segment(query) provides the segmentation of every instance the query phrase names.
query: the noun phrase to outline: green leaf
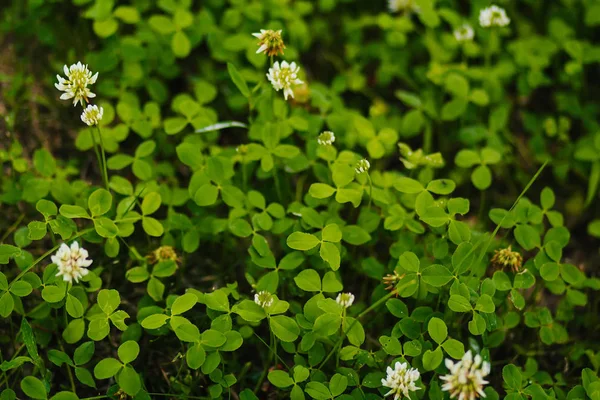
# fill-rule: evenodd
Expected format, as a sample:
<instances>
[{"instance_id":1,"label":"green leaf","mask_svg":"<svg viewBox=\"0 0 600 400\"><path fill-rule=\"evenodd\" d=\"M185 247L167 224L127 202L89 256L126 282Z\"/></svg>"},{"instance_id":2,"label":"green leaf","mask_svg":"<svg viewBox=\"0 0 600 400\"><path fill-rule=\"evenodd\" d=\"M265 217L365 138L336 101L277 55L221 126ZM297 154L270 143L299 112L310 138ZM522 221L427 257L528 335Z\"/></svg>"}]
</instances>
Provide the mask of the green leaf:
<instances>
[{"instance_id":1,"label":"green leaf","mask_svg":"<svg viewBox=\"0 0 600 400\"><path fill-rule=\"evenodd\" d=\"M286 242L289 247L296 250L300 250L304 251L309 250L317 246L321 241L315 236L311 234L300 232L294 232L290 235L289 235Z\"/></svg>"},{"instance_id":2,"label":"green leaf","mask_svg":"<svg viewBox=\"0 0 600 400\"><path fill-rule=\"evenodd\" d=\"M448 334L448 330L446 325L443 320L438 318L434 317L429 320L428 326L428 332L431 337L436 343L441 344L446 338Z\"/></svg>"},{"instance_id":3,"label":"green leaf","mask_svg":"<svg viewBox=\"0 0 600 400\"><path fill-rule=\"evenodd\" d=\"M103 215L109 211L112 205L112 195L105 189L98 189L92 193L88 199L88 207L90 210L92 217L95 217Z\"/></svg>"},{"instance_id":4,"label":"green leaf","mask_svg":"<svg viewBox=\"0 0 600 400\"><path fill-rule=\"evenodd\" d=\"M108 357L101 360L94 368L94 376L98 379L107 379L112 377L116 375L119 370L123 367L122 363L117 360L118 359Z\"/></svg>"},{"instance_id":5,"label":"green leaf","mask_svg":"<svg viewBox=\"0 0 600 400\"><path fill-rule=\"evenodd\" d=\"M225 312L229 312L229 302L227 294L221 290L216 290L215 292L209 293L204 296L203 300L206 306L211 309L217 311Z\"/></svg>"},{"instance_id":6,"label":"green leaf","mask_svg":"<svg viewBox=\"0 0 600 400\"><path fill-rule=\"evenodd\" d=\"M452 311L459 312L467 312L472 310L472 307L468 299L460 295L451 295L448 301L448 305Z\"/></svg>"},{"instance_id":7,"label":"green leaf","mask_svg":"<svg viewBox=\"0 0 600 400\"><path fill-rule=\"evenodd\" d=\"M341 241L342 237L342 232L337 224L328 224L322 231L322 238L324 241L333 242L337 243L337 242Z\"/></svg>"},{"instance_id":8,"label":"green leaf","mask_svg":"<svg viewBox=\"0 0 600 400\"><path fill-rule=\"evenodd\" d=\"M152 214L157 211L160 206L162 202L161 195L157 192L152 192L145 196L141 205L142 213L144 216Z\"/></svg>"},{"instance_id":9,"label":"green leaf","mask_svg":"<svg viewBox=\"0 0 600 400\"><path fill-rule=\"evenodd\" d=\"M447 195L453 192L456 186L453 180L447 179L438 179L432 181L428 184L426 189L429 191L439 195Z\"/></svg>"},{"instance_id":10,"label":"green leaf","mask_svg":"<svg viewBox=\"0 0 600 400\"><path fill-rule=\"evenodd\" d=\"M192 293L187 293L178 297L173 303L171 307L171 315L177 315L182 314L187 311L191 309L197 302L197 296Z\"/></svg>"},{"instance_id":11,"label":"green leaf","mask_svg":"<svg viewBox=\"0 0 600 400\"><path fill-rule=\"evenodd\" d=\"M147 329L157 329L161 327L166 324L166 321L170 318L166 315L162 314L154 314L144 318L141 322L141 326Z\"/></svg>"},{"instance_id":12,"label":"green leaf","mask_svg":"<svg viewBox=\"0 0 600 400\"><path fill-rule=\"evenodd\" d=\"M420 267L420 261L416 255L413 252L407 251L401 255L399 259L398 264L407 271L418 272Z\"/></svg>"},{"instance_id":13,"label":"green leaf","mask_svg":"<svg viewBox=\"0 0 600 400\"><path fill-rule=\"evenodd\" d=\"M135 360L139 354L140 350L138 343L132 340L129 340L119 346L118 350L118 354L119 358L123 364L128 364Z\"/></svg>"},{"instance_id":14,"label":"green leaf","mask_svg":"<svg viewBox=\"0 0 600 400\"><path fill-rule=\"evenodd\" d=\"M186 361L189 367L196 370L202 366L206 358L206 353L203 347L199 344L195 344L189 348L186 354Z\"/></svg>"},{"instance_id":15,"label":"green leaf","mask_svg":"<svg viewBox=\"0 0 600 400\"><path fill-rule=\"evenodd\" d=\"M340 395L345 391L348 386L348 379L346 376L336 373L331 379L329 385L329 389L333 397L336 397Z\"/></svg>"},{"instance_id":16,"label":"green leaf","mask_svg":"<svg viewBox=\"0 0 600 400\"><path fill-rule=\"evenodd\" d=\"M284 342L291 342L295 341L298 337L300 330L298 326L294 320L286 316L279 315L272 317L269 319L271 329L277 338L278 338Z\"/></svg>"},{"instance_id":17,"label":"green leaf","mask_svg":"<svg viewBox=\"0 0 600 400\"><path fill-rule=\"evenodd\" d=\"M318 199L323 199L332 196L335 192L337 190L329 185L321 183L314 183L310 186L309 190L309 194L314 197Z\"/></svg>"},{"instance_id":18,"label":"green leaf","mask_svg":"<svg viewBox=\"0 0 600 400\"><path fill-rule=\"evenodd\" d=\"M263 308L257 304L253 301L249 300L242 300L240 303L236 304L232 307L232 312L233 312L239 315L245 320L249 322L258 322L267 317Z\"/></svg>"},{"instance_id":19,"label":"green leaf","mask_svg":"<svg viewBox=\"0 0 600 400\"><path fill-rule=\"evenodd\" d=\"M522 247L526 250L531 250L537 248L541 246L541 239L540 235L535 228L529 225L518 224L514 231L514 236L518 243Z\"/></svg>"},{"instance_id":20,"label":"green leaf","mask_svg":"<svg viewBox=\"0 0 600 400\"><path fill-rule=\"evenodd\" d=\"M495 309L495 306L492 299L489 295L485 294L482 294L479 298L476 303L475 309L482 312L489 313L493 313Z\"/></svg>"},{"instance_id":21,"label":"green leaf","mask_svg":"<svg viewBox=\"0 0 600 400\"><path fill-rule=\"evenodd\" d=\"M269 371L268 380L274 385L279 388L283 388L288 387L294 384L294 380L285 372L280 370Z\"/></svg>"},{"instance_id":22,"label":"green leaf","mask_svg":"<svg viewBox=\"0 0 600 400\"><path fill-rule=\"evenodd\" d=\"M317 271L311 269L307 269L300 272L294 279L297 286L301 289L308 292L321 292L321 279Z\"/></svg>"},{"instance_id":23,"label":"green leaf","mask_svg":"<svg viewBox=\"0 0 600 400\"><path fill-rule=\"evenodd\" d=\"M78 298L70 294L67 294L66 307L66 309L70 316L74 318L81 318L83 315L84 311L83 306Z\"/></svg>"},{"instance_id":24,"label":"green leaf","mask_svg":"<svg viewBox=\"0 0 600 400\"><path fill-rule=\"evenodd\" d=\"M334 271L329 271L324 275L322 283L322 289L324 292L328 292L332 293L341 291L343 289L343 285L339 282L335 275Z\"/></svg>"},{"instance_id":25,"label":"green leaf","mask_svg":"<svg viewBox=\"0 0 600 400\"><path fill-rule=\"evenodd\" d=\"M339 250L334 243L327 242L322 242L320 250L320 255L322 259L328 263L332 270L337 271L340 266L340 262L341 258Z\"/></svg>"},{"instance_id":26,"label":"green leaf","mask_svg":"<svg viewBox=\"0 0 600 400\"><path fill-rule=\"evenodd\" d=\"M142 225L144 230L147 234L151 236L158 237L162 236L164 232L164 228L162 224L155 218L143 216L142 221Z\"/></svg>"},{"instance_id":27,"label":"green leaf","mask_svg":"<svg viewBox=\"0 0 600 400\"><path fill-rule=\"evenodd\" d=\"M419 193L426 189L424 187L419 181L410 178L404 177L399 177L394 183L394 187L399 191L403 193L414 194Z\"/></svg>"},{"instance_id":28,"label":"green leaf","mask_svg":"<svg viewBox=\"0 0 600 400\"><path fill-rule=\"evenodd\" d=\"M118 228L115 223L111 220L105 217L94 218L94 227L96 231L101 237L108 238L112 238L116 237L119 232Z\"/></svg>"},{"instance_id":29,"label":"green leaf","mask_svg":"<svg viewBox=\"0 0 600 400\"><path fill-rule=\"evenodd\" d=\"M481 165L474 169L471 176L471 180L473 184L477 189L482 190L489 188L492 182L492 176L491 171L489 167L485 165Z\"/></svg>"},{"instance_id":30,"label":"green leaf","mask_svg":"<svg viewBox=\"0 0 600 400\"><path fill-rule=\"evenodd\" d=\"M357 225L347 225L342 228L342 237L343 241L353 245L358 246L366 243L372 239L370 234L366 230L361 227Z\"/></svg>"},{"instance_id":31,"label":"green leaf","mask_svg":"<svg viewBox=\"0 0 600 400\"><path fill-rule=\"evenodd\" d=\"M453 276L451 272L444 266L439 264L434 264L425 268L422 272L422 278L424 282L433 286L438 287L443 286L452 280Z\"/></svg>"},{"instance_id":32,"label":"green leaf","mask_svg":"<svg viewBox=\"0 0 600 400\"><path fill-rule=\"evenodd\" d=\"M328 388L324 384L315 381L311 381L306 385L305 390L313 399L318 400L328 400L332 398L332 396Z\"/></svg>"},{"instance_id":33,"label":"green leaf","mask_svg":"<svg viewBox=\"0 0 600 400\"><path fill-rule=\"evenodd\" d=\"M228 62L227 67L230 76L232 80L236 86L240 91L244 97L249 98L251 94L245 80L242 76L237 69L234 64Z\"/></svg>"},{"instance_id":34,"label":"green leaf","mask_svg":"<svg viewBox=\"0 0 600 400\"><path fill-rule=\"evenodd\" d=\"M191 50L191 43L189 39L186 34L182 31L178 31L172 36L171 47L174 55L179 58L183 58L188 56Z\"/></svg>"},{"instance_id":35,"label":"green leaf","mask_svg":"<svg viewBox=\"0 0 600 400\"><path fill-rule=\"evenodd\" d=\"M62 205L59 210L60 214L68 218L90 218L89 214L88 213L83 207L72 205Z\"/></svg>"},{"instance_id":36,"label":"green leaf","mask_svg":"<svg viewBox=\"0 0 600 400\"><path fill-rule=\"evenodd\" d=\"M110 315L117 309L120 304L120 296L118 291L114 289L102 289L98 294L97 303L100 308L106 315Z\"/></svg>"},{"instance_id":37,"label":"green leaf","mask_svg":"<svg viewBox=\"0 0 600 400\"><path fill-rule=\"evenodd\" d=\"M513 364L509 364L504 366L502 370L502 374L504 382L506 383L509 388L515 390L519 390L522 386L522 378L521 373L517 367Z\"/></svg>"},{"instance_id":38,"label":"green leaf","mask_svg":"<svg viewBox=\"0 0 600 400\"><path fill-rule=\"evenodd\" d=\"M461 359L465 352L463 343L457 340L453 339L448 339L442 344L442 348L453 358L457 359Z\"/></svg>"},{"instance_id":39,"label":"green leaf","mask_svg":"<svg viewBox=\"0 0 600 400\"><path fill-rule=\"evenodd\" d=\"M443 359L443 353L440 347L437 347L434 351L428 350L423 354L422 362L425 369L429 371L433 370L438 367L441 363Z\"/></svg>"},{"instance_id":40,"label":"green leaf","mask_svg":"<svg viewBox=\"0 0 600 400\"><path fill-rule=\"evenodd\" d=\"M119 373L117 377L117 381L125 393L131 396L135 395L140 391L141 387L141 382L138 374L132 367L128 365L123 368Z\"/></svg>"},{"instance_id":41,"label":"green leaf","mask_svg":"<svg viewBox=\"0 0 600 400\"><path fill-rule=\"evenodd\" d=\"M20 382L20 386L23 392L28 396L33 399L47 399L47 394L45 386L42 381L35 377L31 376L27 376Z\"/></svg>"}]
</instances>

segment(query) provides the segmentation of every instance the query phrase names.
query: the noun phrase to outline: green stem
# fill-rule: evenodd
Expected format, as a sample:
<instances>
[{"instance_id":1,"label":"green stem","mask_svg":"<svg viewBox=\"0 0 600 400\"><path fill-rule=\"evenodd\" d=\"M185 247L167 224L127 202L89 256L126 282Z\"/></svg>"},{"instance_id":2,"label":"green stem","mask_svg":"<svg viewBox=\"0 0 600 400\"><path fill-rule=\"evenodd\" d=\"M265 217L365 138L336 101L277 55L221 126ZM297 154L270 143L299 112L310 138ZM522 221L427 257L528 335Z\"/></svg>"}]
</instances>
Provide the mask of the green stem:
<instances>
[{"instance_id":1,"label":"green stem","mask_svg":"<svg viewBox=\"0 0 600 400\"><path fill-rule=\"evenodd\" d=\"M334 353L338 347L342 344L345 337L348 332L351 331L355 324L364 316L371 311L377 308L393 296L395 292L391 290L391 292L380 299L372 305L366 309L357 316L354 321L346 331L342 335L334 345L331 351L320 365L318 369L321 369Z\"/></svg>"},{"instance_id":2,"label":"green stem","mask_svg":"<svg viewBox=\"0 0 600 400\"><path fill-rule=\"evenodd\" d=\"M281 191L281 187L277 170L276 166L274 164L273 169L273 176L275 184L275 186L278 198L280 203L285 206L283 199L283 196Z\"/></svg>"},{"instance_id":3,"label":"green stem","mask_svg":"<svg viewBox=\"0 0 600 400\"><path fill-rule=\"evenodd\" d=\"M0 243L4 242L5 239L17 228L24 218L25 216L26 215L22 213L17 219L14 224L9 227L9 228L3 235L0 239Z\"/></svg>"},{"instance_id":4,"label":"green stem","mask_svg":"<svg viewBox=\"0 0 600 400\"><path fill-rule=\"evenodd\" d=\"M9 286L9 291L11 286L16 282L23 276L32 269L44 259L56 251L61 246L57 244L57 245L52 248L45 253L37 259L29 266L20 272L15 279L12 280ZM89 228L80 232L76 235L68 240L73 240L78 238L94 230L94 228Z\"/></svg>"},{"instance_id":5,"label":"green stem","mask_svg":"<svg viewBox=\"0 0 600 400\"><path fill-rule=\"evenodd\" d=\"M372 181L368 172L367 171L367 176L369 183L370 188L369 195L369 201L368 206L369 210L371 210L372 198L372 194L373 186Z\"/></svg>"},{"instance_id":6,"label":"green stem","mask_svg":"<svg viewBox=\"0 0 600 400\"><path fill-rule=\"evenodd\" d=\"M108 173L107 168L106 157L103 142L100 126L97 126L100 145L101 156L102 160L102 169L103 177L106 188L106 190L110 191L109 187L108 178Z\"/></svg>"}]
</instances>

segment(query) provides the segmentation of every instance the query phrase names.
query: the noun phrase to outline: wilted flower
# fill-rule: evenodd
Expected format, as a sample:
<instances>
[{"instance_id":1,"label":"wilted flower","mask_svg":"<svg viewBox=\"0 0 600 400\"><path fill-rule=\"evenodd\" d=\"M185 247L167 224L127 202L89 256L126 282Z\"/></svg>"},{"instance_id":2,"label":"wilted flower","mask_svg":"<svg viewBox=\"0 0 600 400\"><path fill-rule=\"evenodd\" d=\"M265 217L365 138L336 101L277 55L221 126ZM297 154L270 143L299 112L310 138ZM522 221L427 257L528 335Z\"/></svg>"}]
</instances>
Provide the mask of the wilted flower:
<instances>
[{"instance_id":1,"label":"wilted flower","mask_svg":"<svg viewBox=\"0 0 600 400\"><path fill-rule=\"evenodd\" d=\"M474 31L472 27L468 24L466 23L454 30L453 35L454 33L454 36L458 42L464 42L473 40L474 36Z\"/></svg>"},{"instance_id":2,"label":"wilted flower","mask_svg":"<svg viewBox=\"0 0 600 400\"><path fill-rule=\"evenodd\" d=\"M495 26L500 27L506 26L510 23L510 19L508 18L505 10L493 4L492 6L485 8L480 11L479 17L479 21L481 26L486 28Z\"/></svg>"},{"instance_id":3,"label":"wilted flower","mask_svg":"<svg viewBox=\"0 0 600 400\"><path fill-rule=\"evenodd\" d=\"M456 397L460 400L473 400L480 397L487 397L483 391L483 386L488 383L484 378L490 373L490 363L482 360L481 356L477 355L473 358L470 350L464 354L461 361L455 363L449 359L445 359L445 364L450 373L439 378L447 382L442 385L442 391L449 391L451 399Z\"/></svg>"},{"instance_id":4,"label":"wilted flower","mask_svg":"<svg viewBox=\"0 0 600 400\"><path fill-rule=\"evenodd\" d=\"M299 85L303 83L298 77L299 68L294 61L288 65L287 61L283 61L280 66L279 62L275 62L268 72L267 77L272 84L274 89L277 91L283 89L284 93L284 97L287 101L288 96L294 97L294 93L292 89L292 85Z\"/></svg>"},{"instance_id":5,"label":"wilted flower","mask_svg":"<svg viewBox=\"0 0 600 400\"><path fill-rule=\"evenodd\" d=\"M390 12L394 13L402 11L413 11L418 12L420 11L420 7L416 5L414 0L388 0L388 8Z\"/></svg>"},{"instance_id":6,"label":"wilted flower","mask_svg":"<svg viewBox=\"0 0 600 400\"><path fill-rule=\"evenodd\" d=\"M339 293L336 299L336 302L340 305L345 308L348 308L353 304L355 297L352 293Z\"/></svg>"},{"instance_id":7,"label":"wilted flower","mask_svg":"<svg viewBox=\"0 0 600 400\"><path fill-rule=\"evenodd\" d=\"M177 262L180 260L175 250L172 246L160 246L151 253L148 257L150 263L153 264L158 262L169 261L173 261Z\"/></svg>"},{"instance_id":8,"label":"wilted flower","mask_svg":"<svg viewBox=\"0 0 600 400\"><path fill-rule=\"evenodd\" d=\"M394 291L395 294L397 297L398 293L396 290L396 286L399 282L404 276L404 273L403 275L399 275L395 270L393 274L388 274L382 278L383 282L386 286L385 289L389 291Z\"/></svg>"},{"instance_id":9,"label":"wilted flower","mask_svg":"<svg viewBox=\"0 0 600 400\"><path fill-rule=\"evenodd\" d=\"M274 56L279 54L283 55L285 47L281 34L283 30L267 30L261 29L259 33L251 34L259 39L258 43L259 47L256 53L264 52L267 56Z\"/></svg>"},{"instance_id":10,"label":"wilted flower","mask_svg":"<svg viewBox=\"0 0 600 400\"><path fill-rule=\"evenodd\" d=\"M93 75L87 66L79 62L68 67L64 64L64 72L66 76L66 79L57 74L58 83L55 83L55 86L58 90L66 92L60 96L60 99L65 100L73 98L73 103L74 107L79 101L84 106L84 101L88 103L88 99L95 97L95 94L91 92L87 86L95 83L99 74L97 73Z\"/></svg>"},{"instance_id":11,"label":"wilted flower","mask_svg":"<svg viewBox=\"0 0 600 400\"><path fill-rule=\"evenodd\" d=\"M491 263L498 268L502 268L509 267L515 272L521 271L522 263L523 259L521 253L512 250L511 245L507 248L498 250L495 250L494 255L491 260Z\"/></svg>"},{"instance_id":12,"label":"wilted flower","mask_svg":"<svg viewBox=\"0 0 600 400\"><path fill-rule=\"evenodd\" d=\"M381 380L382 385L391 389L385 396L394 395L394 400L399 400L402 396L409 397L411 391L416 391L422 389L414 384L419 379L420 375L418 369L408 368L408 363L404 363L396 362L394 368L388 367L387 370L387 378Z\"/></svg>"},{"instance_id":13,"label":"wilted flower","mask_svg":"<svg viewBox=\"0 0 600 400\"><path fill-rule=\"evenodd\" d=\"M254 297L254 299L255 303L264 308L269 307L272 305L273 301L273 295L267 291L261 291L257 293L256 293Z\"/></svg>"},{"instance_id":14,"label":"wilted flower","mask_svg":"<svg viewBox=\"0 0 600 400\"><path fill-rule=\"evenodd\" d=\"M80 247L77 241L74 241L70 247L64 243L60 246L56 254L51 257L52 262L58 266L58 272L55 276L63 276L63 280L69 282L73 281L78 282L80 278L88 274L88 267L92 264L93 260L88 260L88 251Z\"/></svg>"},{"instance_id":15,"label":"wilted flower","mask_svg":"<svg viewBox=\"0 0 600 400\"><path fill-rule=\"evenodd\" d=\"M335 141L335 136L333 132L331 131L323 131L318 137L317 141L319 145L332 145Z\"/></svg>"},{"instance_id":16,"label":"wilted flower","mask_svg":"<svg viewBox=\"0 0 600 400\"><path fill-rule=\"evenodd\" d=\"M366 172L370 169L370 165L369 161L365 159L362 159L358 161L355 168L355 172L358 174L361 174Z\"/></svg>"},{"instance_id":17,"label":"wilted flower","mask_svg":"<svg viewBox=\"0 0 600 400\"><path fill-rule=\"evenodd\" d=\"M89 126L97 125L103 116L103 108L96 105L88 105L84 110L81 115L81 120Z\"/></svg>"}]
</instances>

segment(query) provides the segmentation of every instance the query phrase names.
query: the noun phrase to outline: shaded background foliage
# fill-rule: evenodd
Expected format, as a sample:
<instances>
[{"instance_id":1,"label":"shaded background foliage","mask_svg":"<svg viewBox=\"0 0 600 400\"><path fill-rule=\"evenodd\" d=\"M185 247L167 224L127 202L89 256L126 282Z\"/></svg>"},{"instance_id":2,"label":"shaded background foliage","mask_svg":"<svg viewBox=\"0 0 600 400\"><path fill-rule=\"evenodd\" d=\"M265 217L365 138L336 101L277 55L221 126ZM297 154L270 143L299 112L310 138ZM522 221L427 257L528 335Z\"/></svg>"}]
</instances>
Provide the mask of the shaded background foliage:
<instances>
[{"instance_id":1,"label":"shaded background foliage","mask_svg":"<svg viewBox=\"0 0 600 400\"><path fill-rule=\"evenodd\" d=\"M101 125L115 201L108 215L114 220L123 201L141 192L151 211L149 193L159 193L156 210L142 214L160 221L158 230L140 226L126 241L93 233L83 237L97 251L92 257L103 270L85 288L91 294L102 288L120 291L120 308L133 317L125 338L141 343L137 367L149 392L219 396L266 381L261 368L278 367L252 332L268 338L268 327L238 323L245 344L228 358L222 375L235 374L236 384L171 360L188 348L163 327L160 345L135 322L162 312L165 299L195 287L200 302L213 289L224 288L232 303L259 289L277 289L279 298L290 302L291 317L304 313L305 289L294 280L298 265L268 275L253 251L262 251L252 230L262 231L278 263L290 251L285 240L293 231L321 230L327 222L338 224L344 233L341 268L335 277L357 296L353 317L386 295L381 278L392 271L407 272L398 260L407 250L417 254L425 268L435 261L446 265L463 242L484 243L497 223L504 227L483 259L475 261L472 274L495 285L491 292L470 284L474 302L485 293L494 298L496 313L486 311L486 329L469 342L468 316L448 305L447 288L403 296L412 317L404 319L403 306L362 320L368 339L357 359L346 360L371 396L393 351L386 351L391 336L421 342L423 352L433 347L425 332L433 312L450 326L451 336L490 355L496 372L490 379L496 391L519 389L510 386L511 368L502 380L499 367L513 362L532 385L540 385L548 398L564 398L574 386L572 398L595 397L589 382L598 370L597 246L600 229L596 207L600 167L597 87L598 83L600 4L595 1L498 1L512 20L507 28L486 31L477 25L478 12L490 2L419 1L420 12L389 13L386 2L358 2L346 0L294 1L47 1L11 2L0 15L0 137L2 166L2 242L25 249L3 271L10 282L37 257L54 246L50 234L31 242L40 199L86 207L94 185L101 187L101 173L92 155L92 128L83 128L76 111L67 103L59 104L53 84L63 65L82 60L101 75L93 90L106 113ZM449 178L457 185L454 194L470 200L470 215L459 219L469 239L447 240L451 233L425 212L414 214L415 196L397 181L401 175L416 179L426 186L435 178ZM286 104L264 79L270 60L256 51L255 32L262 28L283 29L286 60L298 62L306 86L295 90L295 99ZM359 177L361 208L315 198L311 184L332 184L329 162L353 164L357 153L371 160L374 210L367 206L368 183ZM33 313L43 297L37 289L16 309L1 325L9 360L23 339L10 342L25 315L31 320L40 350L48 359L65 327L55 320L50 331L42 330L48 316ZM325 339L317 351L295 353L287 344L285 362L313 367L310 381L328 383L336 371L353 381L354 373L322 362L332 346ZM247 163L234 151L237 146L251 142L269 147L263 133L275 128L282 142L301 149L291 157L275 157L275 169L264 168L264 153ZM213 162L223 168L221 180L245 192L213 207L197 193L201 173ZM494 249L510 245L522 252L530 275L519 286L488 266ZM9 383L40 369L52 393L70 387L65 366L48 375L35 358L4 381ZM162 244L174 246L181 258L155 273L145 257ZM93 364L114 355L123 340L114 327L107 339L97 341ZM318 152L315 137L326 128L335 132L337 149L355 152L332 155ZM530 201L517 205L512 224L503 216L545 161L549 164L525 195ZM467 20L475 29L475 41L459 44L451 32ZM229 119L249 123L250 127L198 133L194 131ZM60 212L70 222L53 232L65 239L89 226ZM322 278L331 265L310 251L300 269L315 268ZM249 100L237 89L226 65L233 63L253 93ZM191 318L196 326L206 330L217 317L218 305ZM275 378L258 391L260 397L289 395ZM443 166L420 159L397 142L444 160ZM571 267L557 280L552 262ZM88 309L87 293L74 287L75 295ZM432 190L446 208L445 190ZM345 224L360 227L353 240ZM71 342L63 352L72 356L76 345ZM418 395L438 398L435 389ZM406 161L425 164L410 170ZM107 381L98 381L98 389L107 390ZM77 393L96 394L93 389L83 388ZM422 355L416 355L415 364L423 366ZM541 395L536 386L526 396ZM262 193L250 199L249 188ZM356 399L363 392L348 390ZM441 218L448 225L455 216Z\"/></svg>"}]
</instances>

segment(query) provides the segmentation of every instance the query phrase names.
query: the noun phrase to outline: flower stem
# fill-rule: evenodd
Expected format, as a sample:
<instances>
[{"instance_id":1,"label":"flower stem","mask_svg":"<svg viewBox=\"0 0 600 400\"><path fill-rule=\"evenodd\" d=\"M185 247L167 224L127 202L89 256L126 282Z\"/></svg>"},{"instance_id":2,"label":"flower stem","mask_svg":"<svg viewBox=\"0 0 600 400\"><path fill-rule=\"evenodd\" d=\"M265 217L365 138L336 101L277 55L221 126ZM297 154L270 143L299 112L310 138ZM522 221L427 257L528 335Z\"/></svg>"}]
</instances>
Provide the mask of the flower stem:
<instances>
[{"instance_id":1,"label":"flower stem","mask_svg":"<svg viewBox=\"0 0 600 400\"><path fill-rule=\"evenodd\" d=\"M97 126L100 145L100 148L102 160L103 177L106 188L106 190L110 191L108 181L108 176L106 158L100 126Z\"/></svg>"},{"instance_id":2,"label":"flower stem","mask_svg":"<svg viewBox=\"0 0 600 400\"><path fill-rule=\"evenodd\" d=\"M368 172L367 171L367 175L366 173L369 183L370 190L369 193L369 201L368 206L369 210L371 210L372 198L372 194L373 186L372 181Z\"/></svg>"},{"instance_id":3,"label":"flower stem","mask_svg":"<svg viewBox=\"0 0 600 400\"><path fill-rule=\"evenodd\" d=\"M338 347L340 347L348 332L350 332L356 323L365 315L371 311L377 308L382 304L392 297L395 293L394 290L377 301L369 307L363 311L356 317L354 321L345 332L342 333L342 335L334 345L330 352L320 365L318 369L321 369L334 353Z\"/></svg>"}]
</instances>

